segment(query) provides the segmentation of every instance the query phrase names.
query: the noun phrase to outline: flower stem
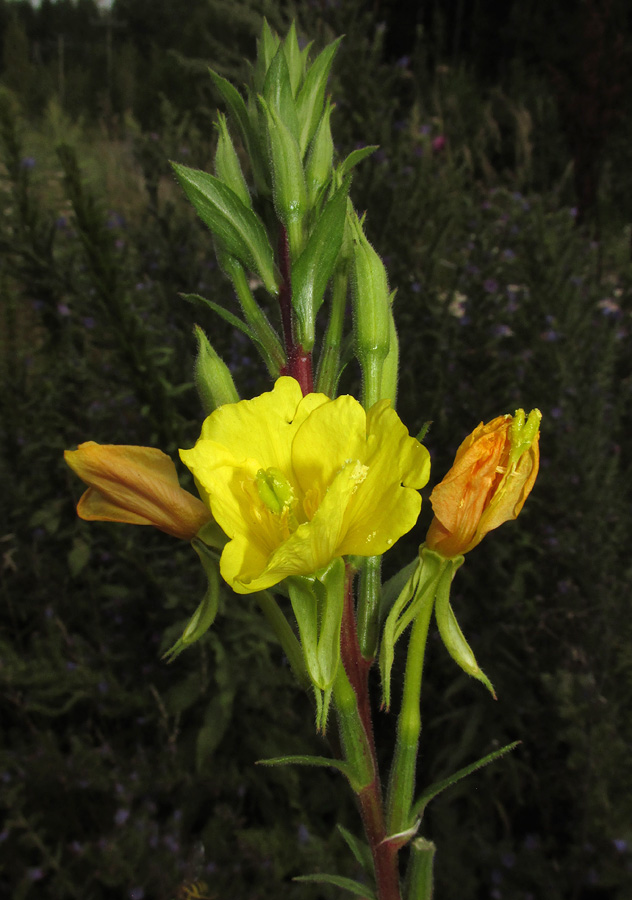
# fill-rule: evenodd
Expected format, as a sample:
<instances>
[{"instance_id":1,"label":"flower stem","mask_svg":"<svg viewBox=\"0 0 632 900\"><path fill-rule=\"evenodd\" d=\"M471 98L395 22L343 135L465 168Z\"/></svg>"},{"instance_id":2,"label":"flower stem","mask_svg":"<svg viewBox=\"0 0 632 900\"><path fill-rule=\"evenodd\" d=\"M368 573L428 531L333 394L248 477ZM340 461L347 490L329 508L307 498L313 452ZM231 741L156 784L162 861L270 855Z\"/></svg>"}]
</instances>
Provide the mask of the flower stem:
<instances>
[{"instance_id":1,"label":"flower stem","mask_svg":"<svg viewBox=\"0 0 632 900\"><path fill-rule=\"evenodd\" d=\"M348 569L341 641L341 653L342 663L334 687L334 699L338 713L342 744L346 759L354 768L356 797L373 860L378 900L401 900L397 859L397 847L386 841L382 793L376 755L368 691L368 675L371 663L363 658L359 647L353 606L352 573Z\"/></svg>"},{"instance_id":2,"label":"flower stem","mask_svg":"<svg viewBox=\"0 0 632 900\"><path fill-rule=\"evenodd\" d=\"M278 298L285 346L287 359L287 363L281 368L281 374L288 375L296 379L301 387L303 395L313 392L312 355L301 346L295 342L293 320L291 277L291 266L289 245L286 229L281 225L279 236L278 254L281 277L281 285Z\"/></svg>"},{"instance_id":3,"label":"flower stem","mask_svg":"<svg viewBox=\"0 0 632 900\"><path fill-rule=\"evenodd\" d=\"M398 720L396 747L389 780L387 803L387 826L389 834L402 834L412 827L410 812L413 803L418 746L421 729L420 702L425 650L430 621L434 604L434 597L436 586L436 579L432 578L426 595L414 620L409 641L402 704Z\"/></svg>"}]
</instances>

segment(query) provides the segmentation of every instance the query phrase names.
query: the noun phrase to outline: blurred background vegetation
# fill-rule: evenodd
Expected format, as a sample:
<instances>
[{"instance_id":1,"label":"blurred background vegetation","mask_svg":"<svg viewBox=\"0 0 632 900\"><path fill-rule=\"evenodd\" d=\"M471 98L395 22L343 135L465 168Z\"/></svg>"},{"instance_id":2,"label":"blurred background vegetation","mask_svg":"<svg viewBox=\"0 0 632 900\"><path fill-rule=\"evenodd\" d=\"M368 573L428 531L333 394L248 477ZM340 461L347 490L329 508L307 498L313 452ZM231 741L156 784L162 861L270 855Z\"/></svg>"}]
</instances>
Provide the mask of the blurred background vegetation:
<instances>
[{"instance_id":1,"label":"blurred background vegetation","mask_svg":"<svg viewBox=\"0 0 632 900\"><path fill-rule=\"evenodd\" d=\"M216 900L337 898L336 890L292 883L292 876L320 869L356 875L334 823L359 831L359 821L336 776L317 770L257 770L255 760L288 752L328 752L314 736L309 706L294 687L287 665L247 598L224 597L223 614L207 637L168 667L159 658L200 600L204 580L191 550L150 529L79 522L73 506L82 489L63 462L62 450L85 440L158 446L173 455L197 437L202 414L192 385L193 321L206 328L246 397L268 386L249 346L205 309L188 305L178 293L197 293L232 308L232 292L215 264L211 240L174 183L167 160L210 169L215 141L213 121L220 100L207 73L209 65L240 85L246 78L263 16L281 33L296 16L300 36L318 47L344 33L331 81L334 135L341 156L360 144L381 144L355 175L351 196L389 270L402 342L399 412L413 433L428 419L434 483L446 472L458 443L478 422L521 406L543 410L541 475L520 519L484 541L456 577L455 612L500 697L497 703L456 669L438 641L431 642L425 682L422 785L510 741L523 740L516 753L458 785L431 806L422 830L438 844L437 898L467 900L627 900L632 894L632 796L631 437L632 37L629 5L622 0L486 0L419 3L404 13L396 1L316 0L299 4L256 0L117 0L109 7L88 1L0 2L0 706L0 894L11 898L172 900L188 881L202 878ZM393 550L389 571L411 559L430 519L426 503L419 527ZM392 746L392 722L377 712L382 752Z\"/></svg>"}]
</instances>

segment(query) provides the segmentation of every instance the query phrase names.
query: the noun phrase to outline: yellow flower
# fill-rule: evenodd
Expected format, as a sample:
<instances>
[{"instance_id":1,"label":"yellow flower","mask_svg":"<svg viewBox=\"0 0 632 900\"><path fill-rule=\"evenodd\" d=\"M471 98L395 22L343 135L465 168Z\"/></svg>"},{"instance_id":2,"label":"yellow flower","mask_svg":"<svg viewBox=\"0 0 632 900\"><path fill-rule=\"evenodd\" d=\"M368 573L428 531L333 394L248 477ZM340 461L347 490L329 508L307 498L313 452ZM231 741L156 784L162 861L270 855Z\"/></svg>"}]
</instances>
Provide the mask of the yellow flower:
<instances>
[{"instance_id":1,"label":"yellow flower","mask_svg":"<svg viewBox=\"0 0 632 900\"><path fill-rule=\"evenodd\" d=\"M535 481L539 465L539 424L542 416L538 410L532 410L526 422L523 410L518 410L515 416L507 415L499 417L486 424L481 423L465 440L458 449L453 466L441 482L433 490L430 497L434 514L426 539L426 547L447 557L455 557L466 553L478 544L487 533L509 520L517 517Z\"/></svg>"},{"instance_id":2,"label":"yellow flower","mask_svg":"<svg viewBox=\"0 0 632 900\"><path fill-rule=\"evenodd\" d=\"M76 451L65 451L64 456L67 463L89 487L78 502L77 513L83 519L150 525L177 538L191 540L211 518L209 511L199 499L180 487L174 463L166 454L156 448L118 445L103 445L93 442L80 444Z\"/></svg>"},{"instance_id":3,"label":"yellow flower","mask_svg":"<svg viewBox=\"0 0 632 900\"><path fill-rule=\"evenodd\" d=\"M415 525L422 502L417 490L427 483L430 465L428 451L410 435L388 401L380 401L367 412L352 396L341 396L334 400L316 392L303 396L297 380L281 376L272 391L250 400L221 406L204 421L201 436L193 449L180 451L181 458L193 473L201 495L207 499L214 517L230 539L221 556L221 574L238 594L266 589L289 576L311 574L329 564L332 559L349 554L364 556L382 554Z\"/></svg>"}]
</instances>

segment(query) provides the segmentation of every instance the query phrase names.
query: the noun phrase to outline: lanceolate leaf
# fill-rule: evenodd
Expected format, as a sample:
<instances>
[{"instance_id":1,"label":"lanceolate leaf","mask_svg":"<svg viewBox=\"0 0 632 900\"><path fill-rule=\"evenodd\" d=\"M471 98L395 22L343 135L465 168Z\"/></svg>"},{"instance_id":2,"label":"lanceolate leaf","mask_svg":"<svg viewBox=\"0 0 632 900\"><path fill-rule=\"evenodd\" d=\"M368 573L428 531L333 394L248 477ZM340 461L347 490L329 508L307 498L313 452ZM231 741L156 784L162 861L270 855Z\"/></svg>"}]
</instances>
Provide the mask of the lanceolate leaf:
<instances>
[{"instance_id":1,"label":"lanceolate leaf","mask_svg":"<svg viewBox=\"0 0 632 900\"><path fill-rule=\"evenodd\" d=\"M500 749L489 754L474 763L460 769L451 776L428 787L416 801L411 810L411 817L421 817L428 803L441 792L464 778L468 775L496 760L517 747L522 742L516 741L505 746Z\"/></svg>"},{"instance_id":2,"label":"lanceolate leaf","mask_svg":"<svg viewBox=\"0 0 632 900\"><path fill-rule=\"evenodd\" d=\"M333 759L308 755L289 755L291 756L278 757L265 760L258 760L255 764L270 766L297 765L334 768L341 772L345 777L350 778L350 772L349 767L343 762Z\"/></svg>"},{"instance_id":3,"label":"lanceolate leaf","mask_svg":"<svg viewBox=\"0 0 632 900\"><path fill-rule=\"evenodd\" d=\"M342 245L344 230L349 183L348 179L336 192L327 203L312 232L303 251L292 268L292 303L298 317L302 346L306 349L313 348L315 317L322 303L327 285L332 274Z\"/></svg>"},{"instance_id":4,"label":"lanceolate leaf","mask_svg":"<svg viewBox=\"0 0 632 900\"><path fill-rule=\"evenodd\" d=\"M264 225L254 211L243 203L234 191L217 178L205 172L172 163L175 173L189 199L200 217L211 230L226 251L241 261L245 267L255 271L259 274L267 290L274 295L278 292L274 267L273 254Z\"/></svg>"},{"instance_id":5,"label":"lanceolate leaf","mask_svg":"<svg viewBox=\"0 0 632 900\"><path fill-rule=\"evenodd\" d=\"M294 877L292 881L330 884L347 891L364 900L377 900L375 892L370 888L352 879L340 876L324 874L318 874Z\"/></svg>"},{"instance_id":6,"label":"lanceolate leaf","mask_svg":"<svg viewBox=\"0 0 632 900\"><path fill-rule=\"evenodd\" d=\"M233 327L239 330L243 333L251 340L256 342L257 339L255 334L243 321L220 305L212 301L197 294L187 294L181 293L180 296L188 302L205 304Z\"/></svg>"},{"instance_id":7,"label":"lanceolate leaf","mask_svg":"<svg viewBox=\"0 0 632 900\"><path fill-rule=\"evenodd\" d=\"M226 79L209 69L210 74L218 90L221 94L238 126L242 140L250 158L253 173L258 189L264 193L269 192L264 161L257 134L252 124L246 103L237 89Z\"/></svg>"},{"instance_id":8,"label":"lanceolate leaf","mask_svg":"<svg viewBox=\"0 0 632 900\"><path fill-rule=\"evenodd\" d=\"M350 832L343 826L338 823L337 828L340 833L351 850L355 858L365 872L372 877L374 876L374 868L372 856L369 846Z\"/></svg>"},{"instance_id":9,"label":"lanceolate leaf","mask_svg":"<svg viewBox=\"0 0 632 900\"><path fill-rule=\"evenodd\" d=\"M297 109L299 124L299 142L301 153L304 154L313 136L323 111L327 80L333 59L341 39L339 38L324 49L310 67L297 97Z\"/></svg>"},{"instance_id":10,"label":"lanceolate leaf","mask_svg":"<svg viewBox=\"0 0 632 900\"><path fill-rule=\"evenodd\" d=\"M371 145L352 151L338 167L338 172L342 178L346 177L353 168L366 158L376 151L379 147L379 145Z\"/></svg>"}]
</instances>

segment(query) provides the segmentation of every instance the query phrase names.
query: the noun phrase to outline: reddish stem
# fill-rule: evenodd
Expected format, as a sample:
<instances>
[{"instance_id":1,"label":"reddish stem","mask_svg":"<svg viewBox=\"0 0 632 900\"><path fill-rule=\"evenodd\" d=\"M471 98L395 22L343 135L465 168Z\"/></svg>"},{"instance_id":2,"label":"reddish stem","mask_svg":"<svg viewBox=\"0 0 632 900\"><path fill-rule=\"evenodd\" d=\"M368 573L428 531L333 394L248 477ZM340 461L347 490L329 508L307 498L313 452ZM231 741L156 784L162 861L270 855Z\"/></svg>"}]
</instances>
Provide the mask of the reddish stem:
<instances>
[{"instance_id":1,"label":"reddish stem","mask_svg":"<svg viewBox=\"0 0 632 900\"><path fill-rule=\"evenodd\" d=\"M368 686L368 677L371 661L365 660L361 653L358 640L353 597L353 575L348 569L341 636L341 657L347 675L356 695L359 713L370 747L375 775L373 782L360 791L357 796L365 831L371 851L374 863L378 900L400 900L399 876L397 860L398 848L385 840L386 836L382 793L377 762Z\"/></svg>"},{"instance_id":2,"label":"reddish stem","mask_svg":"<svg viewBox=\"0 0 632 900\"><path fill-rule=\"evenodd\" d=\"M301 346L295 343L293 328L293 314L291 298L291 265L288 240L285 228L280 225L278 249L279 266L282 280L279 292L279 303L284 340L287 358L287 364L281 369L281 374L291 376L298 381L304 395L313 392L313 380L311 352L305 352Z\"/></svg>"}]
</instances>

